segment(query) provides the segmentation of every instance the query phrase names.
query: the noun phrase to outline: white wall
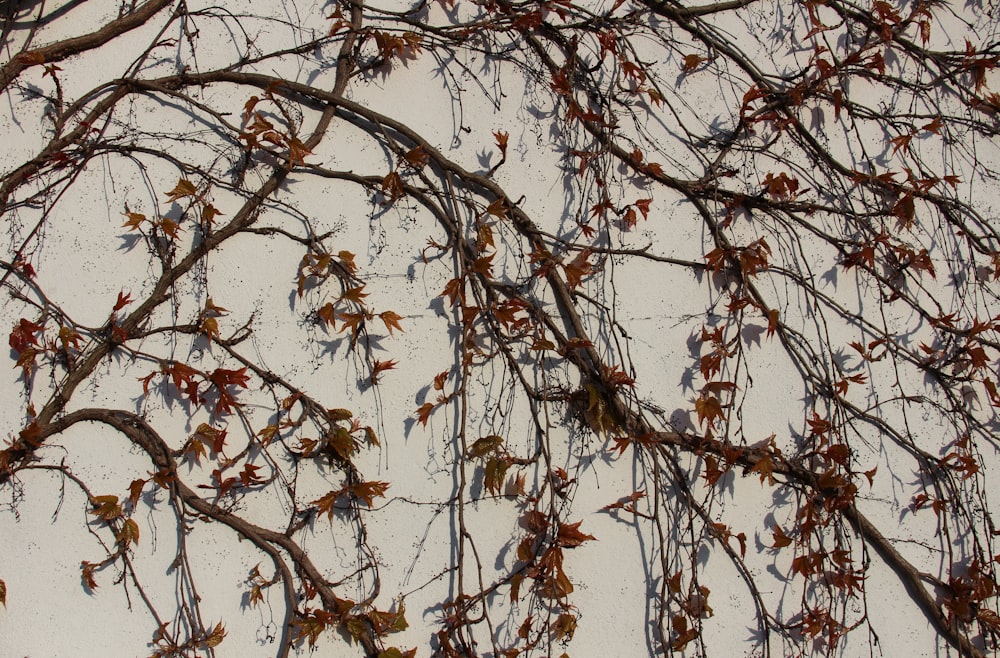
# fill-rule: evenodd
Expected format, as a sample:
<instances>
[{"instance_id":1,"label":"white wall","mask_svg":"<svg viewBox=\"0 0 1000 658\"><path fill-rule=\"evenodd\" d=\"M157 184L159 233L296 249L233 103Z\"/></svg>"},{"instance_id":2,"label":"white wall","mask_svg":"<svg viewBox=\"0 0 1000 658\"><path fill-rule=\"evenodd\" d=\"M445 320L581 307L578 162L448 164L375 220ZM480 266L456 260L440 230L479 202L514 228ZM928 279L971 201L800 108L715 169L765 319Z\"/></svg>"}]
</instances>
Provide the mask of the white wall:
<instances>
[{"instance_id":1,"label":"white wall","mask_svg":"<svg viewBox=\"0 0 1000 658\"><path fill-rule=\"evenodd\" d=\"M948 581L992 554L989 480L996 472L996 413L985 381L997 379L995 184L995 24L984 7L949 5L933 10L929 43L919 38L921 15L905 4L884 43L869 28L879 11L832 1L812 8L828 30L808 37L811 16L799 3L766 3L680 20L629 1L613 9L614 24L595 21L614 3L547 7L545 21L566 36L584 20L618 28L618 53L655 81L664 102L630 92L620 66L581 28L578 54L594 71L579 78L603 98L577 91L579 103L611 103L617 127L571 119L530 39L560 66L566 59L551 32L496 28L513 17L463 1L430 3L407 24L392 17L410 3L381 3L364 9L363 29L421 33L422 42L392 62L342 79L344 101L322 138L258 208L252 198L280 168L287 144L258 151L241 174L241 115L251 95L278 131L308 139L337 86L337 55L349 29L325 40L335 6L304 2L168 4L137 28L70 57L48 46L122 20L114 3L21 6L4 47L5 72L19 70L4 90L0 192L6 193L3 324L38 323L36 368L25 376L15 348L0 390L11 464L0 486L0 571L7 603L0 611L0 656L148 656L159 624L179 643L224 624L222 644L189 647L183 655L273 656L297 633L279 581L251 606L252 569L267 581L300 558L293 550L258 547L232 516L285 536L307 555L339 598L368 602L345 612L356 617L405 605L407 627L379 644L432 656L447 602L461 593L480 598L467 615L479 654L649 656L672 649L683 616L701 625L685 655L941 656L980 652L994 656L996 598L983 591L952 638L932 621L921 596L947 618ZM506 344L483 318L475 345L463 345L461 316L441 291L475 259L493 252L491 278L469 274L468 307L516 297L539 304L531 322L575 336L574 313L600 362L635 379L618 390L617 428L596 432L586 370L553 350L532 350L537 331ZM323 496L344 486L345 470L324 459L298 459L291 449L329 429L331 409L348 409L380 439L351 457L358 481L390 483L370 507L344 496L330 518L314 509ZM552 535L530 560L517 557L528 511L595 538L562 550L573 593L546 600L530 577ZM151 435L173 450L177 479L208 503L203 510L150 482L110 525L135 521L140 541L118 555L114 530L95 516L87 495L128 498L130 482L152 478ZM203 404L184 399L164 374L142 379L177 361L204 373L249 368L231 414L220 413L201 374ZM740 192L758 201L717 233L739 248L766 240L771 266L740 282L733 260L716 273L705 270L728 199ZM551 279L532 275L527 219L564 266L589 246L592 270L573 293L573 313L558 299L564 267ZM476 439L500 435L511 478L524 476L525 493L500 497L484 489L482 460L468 456ZM371 316L358 340L319 321L316 313L362 282ZM831 524L778 551L774 526L792 533L801 510L843 494L848 481L859 488L847 509L819 513ZM751 469L765 452L744 452L715 488L703 478L724 445L781 450L776 484ZM799 108L744 97L755 74L782 90L805 78L821 88ZM124 78L158 82L124 96L72 144L58 145ZM182 450L202 422L229 432L224 453L183 460ZM297 283L309 245L335 255L331 278ZM711 346L701 335L723 326L728 356L708 387L702 363ZM117 411L143 419L147 429L87 421L55 432L60 418ZM561 613L577 621L572 640L549 630L530 643L516 634L526 616L554 628ZM163 276L213 235L225 237L145 307ZM108 352L106 324L121 291L132 298L115 316L135 323L125 344ZM822 458L809 418L832 420L828 439L851 450L843 464ZM18 435L35 413L49 435L28 460L15 459ZM249 463L264 481L215 497L212 470L237 478ZM329 629L316 642L317 655L363 655L344 633ZM237 71L303 84L271 103L256 78L236 79ZM850 629L809 633L802 612L823 608ZM917 186L914 226L906 230L893 215L894 198ZM765 176L785 172L801 184L791 199L767 195ZM760 117L768 102L802 122L779 131L774 120L738 125L743 117ZM710 429L696 412L698 397L719 397L727 415ZM431 385L441 372L450 399L421 424L415 410L438 395ZM732 293L779 312L774 335L762 310L727 311ZM843 264L884 229L871 270ZM643 447L615 448L628 426L660 432ZM843 59L860 53L823 87L815 57ZM370 63L378 50L373 32L361 32L349 55ZM620 224L628 205L650 198L649 215L628 232ZM381 181L396 168L411 190L387 203ZM290 416L304 421L262 447L260 430ZM216 341L198 332L209 299L220 308ZM433 158L419 174L398 164L419 143ZM793 559L833 551L812 575L794 574ZM936 272L890 268L925 248ZM637 148L664 173L636 173L624 155ZM499 219L484 212L502 193L522 214ZM476 220L492 224L495 246L475 252ZM342 250L354 254L357 281L341 284ZM80 565L115 558L84 588ZM723 153L700 140L741 127ZM844 570L857 570L863 590L830 584ZM208 232L196 218L209 201L222 213ZM195 183L199 195L167 200L180 178ZM601 508L640 491L635 513ZM528 577L512 602L508 577L528 564ZM896 174L891 186L849 175L853 171ZM74 326L80 345L60 350L59 328ZM445 249L453 221L469 251ZM957 184L906 182L903 167L924 181L953 174ZM123 225L125 209L148 216L137 231ZM946 501L938 512L912 503L924 494ZM302 589L301 572L287 594L303 614ZM292 389L311 401L277 412ZM561 467L573 482L557 492L550 474ZM181 222L175 239L163 237L161 217ZM874 55L884 56L887 73L869 80ZM465 42L447 27L463 20L474 34ZM402 318L393 333L377 315L387 310ZM966 349L983 348L984 368L970 364ZM501 159L494 132L509 134L505 163ZM928 369L921 343L944 355ZM889 140L916 130L909 151ZM576 151L596 154L584 175ZM371 386L373 365L395 361ZM606 193L613 211L591 213ZM689 54L710 58L683 72ZM978 472L956 471L966 454ZM532 402L525 384L550 398ZM311 653L304 637L289 651ZM851 342L879 356L865 361ZM853 375L846 393L832 386ZM941 131L923 129L940 115ZM990 564L981 583L996 583Z\"/></svg>"}]
</instances>

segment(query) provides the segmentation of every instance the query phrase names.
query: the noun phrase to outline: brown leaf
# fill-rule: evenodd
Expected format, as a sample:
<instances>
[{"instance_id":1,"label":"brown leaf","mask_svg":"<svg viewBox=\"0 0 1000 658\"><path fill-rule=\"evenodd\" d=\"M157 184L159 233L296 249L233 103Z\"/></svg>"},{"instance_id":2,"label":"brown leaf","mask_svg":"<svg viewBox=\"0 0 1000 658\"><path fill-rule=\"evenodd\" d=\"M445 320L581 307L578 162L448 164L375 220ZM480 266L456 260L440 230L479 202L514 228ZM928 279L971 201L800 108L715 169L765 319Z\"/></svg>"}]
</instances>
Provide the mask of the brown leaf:
<instances>
[{"instance_id":1,"label":"brown leaf","mask_svg":"<svg viewBox=\"0 0 1000 658\"><path fill-rule=\"evenodd\" d=\"M81 564L81 578L84 585L91 590L95 590L99 587L94 578L94 571L97 565L84 561Z\"/></svg>"},{"instance_id":2,"label":"brown leaf","mask_svg":"<svg viewBox=\"0 0 1000 658\"><path fill-rule=\"evenodd\" d=\"M773 475L774 462L771 457L767 455L758 460L750 470L750 472L759 473L761 483L762 485L766 478L772 486L775 482Z\"/></svg>"},{"instance_id":3,"label":"brown leaf","mask_svg":"<svg viewBox=\"0 0 1000 658\"><path fill-rule=\"evenodd\" d=\"M292 641L297 642L303 639L308 639L308 647L314 647L320 636L329 625L335 624L337 620L335 616L321 609L313 611L306 608L305 613L298 619L293 620L290 624L296 628L295 635Z\"/></svg>"},{"instance_id":4,"label":"brown leaf","mask_svg":"<svg viewBox=\"0 0 1000 658\"><path fill-rule=\"evenodd\" d=\"M430 159L430 157L421 144L407 152L404 156L404 158L409 165L415 169L420 169L427 165Z\"/></svg>"},{"instance_id":5,"label":"brown leaf","mask_svg":"<svg viewBox=\"0 0 1000 658\"><path fill-rule=\"evenodd\" d=\"M122 213L129 219L121 226L127 227L131 230L137 230L141 224L143 222L147 220L146 216L141 213L131 212Z\"/></svg>"},{"instance_id":6,"label":"brown leaf","mask_svg":"<svg viewBox=\"0 0 1000 658\"><path fill-rule=\"evenodd\" d=\"M347 489L355 496L364 501L369 508L373 506L373 499L376 497L384 497L385 492L390 485L388 482L376 481L362 482L351 486Z\"/></svg>"},{"instance_id":7,"label":"brown leaf","mask_svg":"<svg viewBox=\"0 0 1000 658\"><path fill-rule=\"evenodd\" d=\"M345 300L350 301L360 306L364 307L364 299L370 294L363 292L365 284L360 285L360 286L349 288L342 293L340 300Z\"/></svg>"},{"instance_id":8,"label":"brown leaf","mask_svg":"<svg viewBox=\"0 0 1000 658\"><path fill-rule=\"evenodd\" d=\"M209 226L214 223L215 217L223 214L210 203L206 203L203 207L200 221L203 226Z\"/></svg>"},{"instance_id":9,"label":"brown leaf","mask_svg":"<svg viewBox=\"0 0 1000 658\"><path fill-rule=\"evenodd\" d=\"M504 441L502 437L495 435L491 435L477 440L467 449L467 459L476 459L498 451L502 445Z\"/></svg>"},{"instance_id":10,"label":"brown leaf","mask_svg":"<svg viewBox=\"0 0 1000 658\"><path fill-rule=\"evenodd\" d=\"M438 296L448 296L451 305L454 306L459 301L464 300L464 281L460 278L456 278L450 280L446 285L444 291Z\"/></svg>"},{"instance_id":11,"label":"brown leaf","mask_svg":"<svg viewBox=\"0 0 1000 658\"><path fill-rule=\"evenodd\" d=\"M218 646L223 641L226 636L226 632L221 622L219 622L209 634L200 642L201 646L211 648Z\"/></svg>"},{"instance_id":12,"label":"brown leaf","mask_svg":"<svg viewBox=\"0 0 1000 658\"><path fill-rule=\"evenodd\" d=\"M790 546L793 540L787 535L785 533L779 525L775 525L772 532L773 538L773 548L778 549Z\"/></svg>"},{"instance_id":13,"label":"brown leaf","mask_svg":"<svg viewBox=\"0 0 1000 658\"><path fill-rule=\"evenodd\" d=\"M695 407L699 422L702 426L706 424L710 426L714 423L716 419L725 421L725 416L720 402L718 398L712 395L706 395L702 394L695 402Z\"/></svg>"},{"instance_id":14,"label":"brown leaf","mask_svg":"<svg viewBox=\"0 0 1000 658\"><path fill-rule=\"evenodd\" d=\"M580 531L579 527L582 523L582 521L572 524L559 524L557 536L557 544L564 547L575 547L581 545L584 541L597 540L594 536L585 534Z\"/></svg>"},{"instance_id":15,"label":"brown leaf","mask_svg":"<svg viewBox=\"0 0 1000 658\"><path fill-rule=\"evenodd\" d=\"M198 327L199 333L211 340L221 341L221 336L219 332L218 320L214 317L203 317Z\"/></svg>"},{"instance_id":16,"label":"brown leaf","mask_svg":"<svg viewBox=\"0 0 1000 658\"><path fill-rule=\"evenodd\" d=\"M492 261L496 254L495 253L484 256L482 256L476 259L473 264L473 271L487 278L493 278L492 265Z\"/></svg>"},{"instance_id":17,"label":"brown leaf","mask_svg":"<svg viewBox=\"0 0 1000 658\"><path fill-rule=\"evenodd\" d=\"M397 171L393 171L386 175L381 184L382 193L386 198L385 204L389 205L406 194L401 177Z\"/></svg>"},{"instance_id":18,"label":"brown leaf","mask_svg":"<svg viewBox=\"0 0 1000 658\"><path fill-rule=\"evenodd\" d=\"M593 273L593 267L589 260L592 253L591 249L584 249L577 254L572 261L564 265L564 270L566 277L567 284L572 290L578 287L582 284L582 279Z\"/></svg>"},{"instance_id":19,"label":"brown leaf","mask_svg":"<svg viewBox=\"0 0 1000 658\"><path fill-rule=\"evenodd\" d=\"M289 150L288 159L290 168L294 168L296 165L305 166L304 157L313 153L299 138L293 136L287 143Z\"/></svg>"},{"instance_id":20,"label":"brown leaf","mask_svg":"<svg viewBox=\"0 0 1000 658\"><path fill-rule=\"evenodd\" d=\"M552 627L552 631L557 641L572 639L577 626L577 617L568 613L561 613Z\"/></svg>"},{"instance_id":21,"label":"brown leaf","mask_svg":"<svg viewBox=\"0 0 1000 658\"><path fill-rule=\"evenodd\" d=\"M328 302L317 310L317 316L324 326L331 329L335 328L335 322L336 316L335 309L332 303Z\"/></svg>"},{"instance_id":22,"label":"brown leaf","mask_svg":"<svg viewBox=\"0 0 1000 658\"><path fill-rule=\"evenodd\" d=\"M692 73L707 59L697 54L689 54L684 56L682 68L683 73Z\"/></svg>"},{"instance_id":23,"label":"brown leaf","mask_svg":"<svg viewBox=\"0 0 1000 658\"><path fill-rule=\"evenodd\" d=\"M168 201L176 201L185 197L197 195L197 188L192 182L183 178L179 178L177 185L171 190L165 193L168 197Z\"/></svg>"},{"instance_id":24,"label":"brown leaf","mask_svg":"<svg viewBox=\"0 0 1000 658\"><path fill-rule=\"evenodd\" d=\"M345 460L349 460L354 453L358 450L358 445L347 428L338 426L328 433L326 439L328 448L336 455Z\"/></svg>"},{"instance_id":25,"label":"brown leaf","mask_svg":"<svg viewBox=\"0 0 1000 658\"><path fill-rule=\"evenodd\" d=\"M404 332L399 322L403 317L390 310L380 313L379 315L391 336L394 329Z\"/></svg>"},{"instance_id":26,"label":"brown leaf","mask_svg":"<svg viewBox=\"0 0 1000 658\"><path fill-rule=\"evenodd\" d=\"M675 635L673 642L671 644L671 648L675 651L683 651L690 642L698 637L699 631L695 628L689 628L687 618L682 615L675 615L672 620L672 625Z\"/></svg>"},{"instance_id":27,"label":"brown leaf","mask_svg":"<svg viewBox=\"0 0 1000 658\"><path fill-rule=\"evenodd\" d=\"M260 442L262 447L267 447L279 434L279 429L277 425L273 424L269 424L257 433L257 437Z\"/></svg>"},{"instance_id":28,"label":"brown leaf","mask_svg":"<svg viewBox=\"0 0 1000 658\"><path fill-rule=\"evenodd\" d=\"M132 544L139 544L139 529L138 525L134 519L127 519L124 523L120 532L116 535L116 539L123 548L127 547Z\"/></svg>"},{"instance_id":29,"label":"brown leaf","mask_svg":"<svg viewBox=\"0 0 1000 658\"><path fill-rule=\"evenodd\" d=\"M498 130L492 133L495 138L497 147L501 153L501 161L506 161L507 149L509 134L506 132L502 132Z\"/></svg>"},{"instance_id":30,"label":"brown leaf","mask_svg":"<svg viewBox=\"0 0 1000 658\"><path fill-rule=\"evenodd\" d=\"M122 508L118 501L118 497L114 495L93 496L90 501L94 508L90 513L99 516L102 520L109 521L119 518L122 514Z\"/></svg>"},{"instance_id":31,"label":"brown leaf","mask_svg":"<svg viewBox=\"0 0 1000 658\"><path fill-rule=\"evenodd\" d=\"M488 460L484 472L484 486L486 490L495 495L500 495L509 465L507 461L501 458L494 457Z\"/></svg>"},{"instance_id":32,"label":"brown leaf","mask_svg":"<svg viewBox=\"0 0 1000 658\"><path fill-rule=\"evenodd\" d=\"M394 360L383 361L377 360L374 360L370 377L370 381L372 385L378 385L381 374L386 371L395 368L398 364L398 362Z\"/></svg>"},{"instance_id":33,"label":"brown leaf","mask_svg":"<svg viewBox=\"0 0 1000 658\"><path fill-rule=\"evenodd\" d=\"M996 612L985 607L978 608L977 615L976 615L980 622L989 627L994 632L1000 632L1000 616ZM2 586L2 581L0 581L0 586Z\"/></svg>"},{"instance_id":34,"label":"brown leaf","mask_svg":"<svg viewBox=\"0 0 1000 658\"><path fill-rule=\"evenodd\" d=\"M417 652L416 648L411 649L406 651L402 651L395 647L391 647L379 653L377 658L415 658Z\"/></svg>"},{"instance_id":35,"label":"brown leaf","mask_svg":"<svg viewBox=\"0 0 1000 658\"><path fill-rule=\"evenodd\" d=\"M508 213L507 203L505 197L502 196L495 199L487 208L487 213L502 219L503 218L507 217Z\"/></svg>"},{"instance_id":36,"label":"brown leaf","mask_svg":"<svg viewBox=\"0 0 1000 658\"><path fill-rule=\"evenodd\" d=\"M417 409L416 414L420 423L426 427L428 420L436 405L429 402L425 402Z\"/></svg>"},{"instance_id":37,"label":"brown leaf","mask_svg":"<svg viewBox=\"0 0 1000 658\"><path fill-rule=\"evenodd\" d=\"M336 490L326 494L319 499L310 502L310 505L314 505L317 509L316 511L317 515L327 514L329 520L332 522L332 517L335 510L335 504L338 498L343 494L343 490Z\"/></svg>"}]
</instances>

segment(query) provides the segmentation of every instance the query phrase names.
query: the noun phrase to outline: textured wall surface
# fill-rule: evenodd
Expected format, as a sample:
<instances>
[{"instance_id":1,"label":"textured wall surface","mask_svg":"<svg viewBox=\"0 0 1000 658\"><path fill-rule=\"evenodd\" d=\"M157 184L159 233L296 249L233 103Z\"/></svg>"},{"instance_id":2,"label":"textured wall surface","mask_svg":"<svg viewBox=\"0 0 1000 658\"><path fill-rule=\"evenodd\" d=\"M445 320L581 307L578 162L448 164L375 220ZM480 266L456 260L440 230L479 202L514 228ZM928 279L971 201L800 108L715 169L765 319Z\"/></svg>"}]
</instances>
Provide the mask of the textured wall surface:
<instances>
[{"instance_id":1,"label":"textured wall surface","mask_svg":"<svg viewBox=\"0 0 1000 658\"><path fill-rule=\"evenodd\" d=\"M9 333L9 369L0 370L0 653L4 656L644 656L988 656L1000 638L991 482L997 475L1000 237L997 209L998 30L992 3L906 2L569 2L111 2L3 3L0 139L0 323Z\"/></svg>"}]
</instances>

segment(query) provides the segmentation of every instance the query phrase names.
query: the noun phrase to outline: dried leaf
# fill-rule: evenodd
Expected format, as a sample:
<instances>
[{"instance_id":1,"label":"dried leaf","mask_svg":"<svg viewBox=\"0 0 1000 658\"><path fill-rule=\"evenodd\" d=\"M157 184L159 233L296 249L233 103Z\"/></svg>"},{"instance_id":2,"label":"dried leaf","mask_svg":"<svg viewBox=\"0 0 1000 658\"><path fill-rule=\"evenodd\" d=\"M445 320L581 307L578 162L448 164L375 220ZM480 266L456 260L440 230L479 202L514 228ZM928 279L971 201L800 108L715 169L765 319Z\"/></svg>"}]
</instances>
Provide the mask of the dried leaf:
<instances>
[{"instance_id":1,"label":"dried leaf","mask_svg":"<svg viewBox=\"0 0 1000 658\"><path fill-rule=\"evenodd\" d=\"M557 542L559 546L568 547L575 547L581 545L584 541L597 540L594 536L585 534L580 531L579 527L582 523L582 521L571 524L559 524L557 536Z\"/></svg>"},{"instance_id":2,"label":"dried leaf","mask_svg":"<svg viewBox=\"0 0 1000 658\"><path fill-rule=\"evenodd\" d=\"M316 511L317 515L327 514L329 520L332 522L332 517L335 510L335 504L337 500L343 492L343 490L335 490L326 494L319 499L310 502L310 505L314 505L317 509Z\"/></svg>"},{"instance_id":3,"label":"dried leaf","mask_svg":"<svg viewBox=\"0 0 1000 658\"><path fill-rule=\"evenodd\" d=\"M171 190L165 193L168 197L168 201L173 202L185 197L197 195L197 188L192 182L183 178L179 178L177 185Z\"/></svg>"},{"instance_id":4,"label":"dried leaf","mask_svg":"<svg viewBox=\"0 0 1000 658\"><path fill-rule=\"evenodd\" d=\"M476 459L498 451L503 442L503 438L496 435L491 435L477 440L467 449L467 459Z\"/></svg>"},{"instance_id":5,"label":"dried leaf","mask_svg":"<svg viewBox=\"0 0 1000 658\"><path fill-rule=\"evenodd\" d=\"M428 420L436 405L429 402L425 402L417 409L416 414L420 423L426 427Z\"/></svg>"},{"instance_id":6,"label":"dried leaf","mask_svg":"<svg viewBox=\"0 0 1000 658\"><path fill-rule=\"evenodd\" d=\"M561 613L552 627L552 631L557 641L572 639L577 626L577 617L568 613Z\"/></svg>"},{"instance_id":7,"label":"dried leaf","mask_svg":"<svg viewBox=\"0 0 1000 658\"><path fill-rule=\"evenodd\" d=\"M379 314L379 316L382 320L391 336L394 329L398 330L402 333L404 331L398 321L404 318L401 316L390 310L389 311L385 311Z\"/></svg>"},{"instance_id":8,"label":"dried leaf","mask_svg":"<svg viewBox=\"0 0 1000 658\"><path fill-rule=\"evenodd\" d=\"M417 652L416 648L411 649L406 651L402 651L395 647L391 647L379 653L377 658L415 658Z\"/></svg>"},{"instance_id":9,"label":"dried leaf","mask_svg":"<svg viewBox=\"0 0 1000 658\"><path fill-rule=\"evenodd\" d=\"M495 457L488 460L484 472L484 486L487 491L495 495L500 495L502 490L509 465L505 459Z\"/></svg>"},{"instance_id":10,"label":"dried leaf","mask_svg":"<svg viewBox=\"0 0 1000 658\"><path fill-rule=\"evenodd\" d=\"M127 519L123 524L120 532L116 535L116 539L123 548L126 548L132 544L139 544L139 529L138 525L134 519Z\"/></svg>"},{"instance_id":11,"label":"dried leaf","mask_svg":"<svg viewBox=\"0 0 1000 658\"><path fill-rule=\"evenodd\" d=\"M382 192L386 199L384 204L389 205L405 195L405 191L402 179L397 171L392 171L383 178L381 186Z\"/></svg>"},{"instance_id":12,"label":"dried leaf","mask_svg":"<svg viewBox=\"0 0 1000 658\"><path fill-rule=\"evenodd\" d=\"M695 71L707 59L697 54L689 54L685 55L682 67L682 71L685 73L690 73Z\"/></svg>"},{"instance_id":13,"label":"dried leaf","mask_svg":"<svg viewBox=\"0 0 1000 658\"><path fill-rule=\"evenodd\" d=\"M349 460L354 453L358 450L358 446L348 429L343 427L337 426L327 436L327 446L332 452L342 459Z\"/></svg>"},{"instance_id":14,"label":"dried leaf","mask_svg":"<svg viewBox=\"0 0 1000 658\"><path fill-rule=\"evenodd\" d=\"M110 521L119 518L122 514L122 508L118 501L118 497L114 495L93 496L90 501L94 508L90 513L100 517L103 521Z\"/></svg>"},{"instance_id":15,"label":"dried leaf","mask_svg":"<svg viewBox=\"0 0 1000 658\"><path fill-rule=\"evenodd\" d=\"M376 359L373 362L370 378L370 383L373 385L379 385L379 379L382 373L388 370L393 369L398 365L398 362L394 360L382 361Z\"/></svg>"},{"instance_id":16,"label":"dried leaf","mask_svg":"<svg viewBox=\"0 0 1000 658\"><path fill-rule=\"evenodd\" d=\"M348 489L354 496L364 501L369 508L373 506L373 499L376 497L383 497L385 492L390 485L388 482L374 481L362 482L358 484L350 486Z\"/></svg>"},{"instance_id":17,"label":"dried leaf","mask_svg":"<svg viewBox=\"0 0 1000 658\"><path fill-rule=\"evenodd\" d=\"M81 579L86 588L91 590L95 590L99 587L94 577L94 571L97 565L84 561L81 564Z\"/></svg>"},{"instance_id":18,"label":"dried leaf","mask_svg":"<svg viewBox=\"0 0 1000 658\"><path fill-rule=\"evenodd\" d=\"M423 145L419 145L404 155L404 158L409 165L415 169L420 169L427 165L430 159L429 155L424 149Z\"/></svg>"},{"instance_id":19,"label":"dried leaf","mask_svg":"<svg viewBox=\"0 0 1000 658\"><path fill-rule=\"evenodd\" d=\"M127 227L131 230L137 230L141 224L143 222L147 219L145 215L141 213L131 212L122 213L129 219L121 226Z\"/></svg>"},{"instance_id":20,"label":"dried leaf","mask_svg":"<svg viewBox=\"0 0 1000 658\"><path fill-rule=\"evenodd\" d=\"M773 541L772 548L779 549L791 545L793 540L787 535L785 533L779 525L775 525L772 531Z\"/></svg>"}]
</instances>

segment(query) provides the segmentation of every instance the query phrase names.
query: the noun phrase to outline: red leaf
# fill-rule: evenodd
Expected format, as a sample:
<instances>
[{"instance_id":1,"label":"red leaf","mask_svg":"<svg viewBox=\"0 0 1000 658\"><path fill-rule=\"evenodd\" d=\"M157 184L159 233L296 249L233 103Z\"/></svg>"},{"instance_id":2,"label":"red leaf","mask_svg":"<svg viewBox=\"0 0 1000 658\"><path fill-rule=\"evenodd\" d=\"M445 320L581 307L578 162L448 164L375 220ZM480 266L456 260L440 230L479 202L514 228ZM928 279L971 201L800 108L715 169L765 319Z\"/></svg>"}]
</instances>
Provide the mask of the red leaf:
<instances>
[{"instance_id":1,"label":"red leaf","mask_svg":"<svg viewBox=\"0 0 1000 658\"><path fill-rule=\"evenodd\" d=\"M810 427L811 432L810 436L824 435L832 429L831 423L827 420L821 418L813 411L812 419L807 419L807 422Z\"/></svg>"},{"instance_id":2,"label":"red leaf","mask_svg":"<svg viewBox=\"0 0 1000 658\"><path fill-rule=\"evenodd\" d=\"M244 367L237 370L217 369L212 372L209 378L216 386L221 388L230 385L239 386L246 389L249 377L246 373L248 367Z\"/></svg>"},{"instance_id":3,"label":"red leaf","mask_svg":"<svg viewBox=\"0 0 1000 658\"><path fill-rule=\"evenodd\" d=\"M117 312L132 302L131 295L130 293L125 294L122 290L118 295L118 297L115 305L113 308L113 312Z\"/></svg>"},{"instance_id":4,"label":"red leaf","mask_svg":"<svg viewBox=\"0 0 1000 658\"><path fill-rule=\"evenodd\" d=\"M215 410L217 414L226 414L231 413L232 408L239 405L236 401L234 395L228 390L227 386L238 386L246 389L249 377L246 373L247 367L237 370L217 369L209 375L209 379L216 388L218 393L218 398Z\"/></svg>"},{"instance_id":5,"label":"red leaf","mask_svg":"<svg viewBox=\"0 0 1000 658\"><path fill-rule=\"evenodd\" d=\"M924 131L931 132L935 134L940 135L940 131L942 127L942 120L941 116L937 116L936 118L929 123L924 125L921 129Z\"/></svg>"},{"instance_id":6,"label":"red leaf","mask_svg":"<svg viewBox=\"0 0 1000 658\"><path fill-rule=\"evenodd\" d=\"M222 473L220 469L214 469L212 473L212 477L215 482L219 497L225 496L236 482L237 481L235 477L223 478Z\"/></svg>"},{"instance_id":7,"label":"red leaf","mask_svg":"<svg viewBox=\"0 0 1000 658\"><path fill-rule=\"evenodd\" d=\"M907 155L910 151L910 145L913 135L911 134L904 134L891 139L890 141L894 146L891 154L896 154L901 148Z\"/></svg>"},{"instance_id":8,"label":"red leaf","mask_svg":"<svg viewBox=\"0 0 1000 658\"><path fill-rule=\"evenodd\" d=\"M21 318L10 333L9 342L11 349L17 352L23 352L30 346L39 346L36 335L34 334L43 332L43 326Z\"/></svg>"},{"instance_id":9,"label":"red leaf","mask_svg":"<svg viewBox=\"0 0 1000 658\"><path fill-rule=\"evenodd\" d=\"M635 491L627 497L620 498L617 502L607 505L600 510L603 511L609 511L617 509L622 509L629 512L635 512L634 504L639 500L646 496L644 489L643 490Z\"/></svg>"},{"instance_id":10,"label":"red leaf","mask_svg":"<svg viewBox=\"0 0 1000 658\"><path fill-rule=\"evenodd\" d=\"M646 198L644 199L639 199L634 202L634 205L639 209L642 214L644 220L648 219L648 215L652 198Z\"/></svg>"}]
</instances>

